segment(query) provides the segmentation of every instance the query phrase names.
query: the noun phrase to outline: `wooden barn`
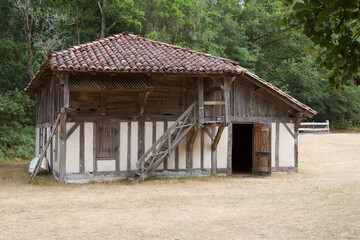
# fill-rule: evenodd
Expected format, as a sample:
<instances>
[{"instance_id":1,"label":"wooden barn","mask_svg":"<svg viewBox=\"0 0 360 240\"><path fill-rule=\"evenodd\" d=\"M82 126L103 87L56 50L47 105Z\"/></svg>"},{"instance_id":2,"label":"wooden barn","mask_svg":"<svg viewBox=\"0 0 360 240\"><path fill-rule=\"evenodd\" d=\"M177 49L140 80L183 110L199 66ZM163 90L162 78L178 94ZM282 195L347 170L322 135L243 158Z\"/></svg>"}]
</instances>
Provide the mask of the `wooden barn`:
<instances>
[{"instance_id":1,"label":"wooden barn","mask_svg":"<svg viewBox=\"0 0 360 240\"><path fill-rule=\"evenodd\" d=\"M152 40L125 33L68 48L49 55L25 90L36 95L36 156L44 154L56 179L66 182L81 182L114 180L135 174L142 180L153 174L164 176L196 176L214 174L250 173L264 175L269 175L273 171L297 172L298 127L302 120L315 115L315 111L254 74L243 68L231 60Z\"/></svg>"}]
</instances>

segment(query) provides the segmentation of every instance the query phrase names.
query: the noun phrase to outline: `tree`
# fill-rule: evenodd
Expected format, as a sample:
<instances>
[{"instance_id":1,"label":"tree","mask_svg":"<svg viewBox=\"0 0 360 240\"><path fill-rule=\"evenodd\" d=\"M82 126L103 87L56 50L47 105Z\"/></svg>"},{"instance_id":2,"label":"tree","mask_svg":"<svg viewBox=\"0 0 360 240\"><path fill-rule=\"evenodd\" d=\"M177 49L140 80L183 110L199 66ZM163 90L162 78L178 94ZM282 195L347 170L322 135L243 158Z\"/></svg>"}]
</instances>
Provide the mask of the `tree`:
<instances>
[{"instance_id":1,"label":"tree","mask_svg":"<svg viewBox=\"0 0 360 240\"><path fill-rule=\"evenodd\" d=\"M144 13L138 10L134 5L134 0L100 0L97 2L99 8L101 17L100 38L104 38L105 34L109 34L113 28L121 24L123 28L121 29L129 29L137 31L141 31L141 23L140 21L143 17ZM106 22L111 22L107 26Z\"/></svg>"},{"instance_id":2,"label":"tree","mask_svg":"<svg viewBox=\"0 0 360 240\"><path fill-rule=\"evenodd\" d=\"M308 50L314 50L317 54L316 63L330 71L328 75L328 80L331 86L338 88L343 85L347 85L360 73L360 0L304 0L300 1L288 0L283 1L283 7L291 7L292 13L288 16L281 19L280 32L285 32L296 29L300 29L315 45L308 48Z\"/></svg>"}]
</instances>

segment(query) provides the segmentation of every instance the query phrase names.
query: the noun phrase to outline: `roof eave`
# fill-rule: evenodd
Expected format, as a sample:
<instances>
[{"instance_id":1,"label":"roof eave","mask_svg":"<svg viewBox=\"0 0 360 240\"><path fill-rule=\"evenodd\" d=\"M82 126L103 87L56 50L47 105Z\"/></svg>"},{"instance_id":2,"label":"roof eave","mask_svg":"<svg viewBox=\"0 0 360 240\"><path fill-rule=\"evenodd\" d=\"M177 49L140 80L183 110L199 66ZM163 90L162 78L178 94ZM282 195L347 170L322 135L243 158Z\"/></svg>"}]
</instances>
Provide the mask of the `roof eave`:
<instances>
[{"instance_id":1,"label":"roof eave","mask_svg":"<svg viewBox=\"0 0 360 240\"><path fill-rule=\"evenodd\" d=\"M38 70L35 74L34 76L29 83L24 89L25 92L29 94L30 93L31 93L35 90L34 87L36 82L40 77L44 71L47 67L49 63L49 56L47 56L47 57L40 66Z\"/></svg>"}]
</instances>

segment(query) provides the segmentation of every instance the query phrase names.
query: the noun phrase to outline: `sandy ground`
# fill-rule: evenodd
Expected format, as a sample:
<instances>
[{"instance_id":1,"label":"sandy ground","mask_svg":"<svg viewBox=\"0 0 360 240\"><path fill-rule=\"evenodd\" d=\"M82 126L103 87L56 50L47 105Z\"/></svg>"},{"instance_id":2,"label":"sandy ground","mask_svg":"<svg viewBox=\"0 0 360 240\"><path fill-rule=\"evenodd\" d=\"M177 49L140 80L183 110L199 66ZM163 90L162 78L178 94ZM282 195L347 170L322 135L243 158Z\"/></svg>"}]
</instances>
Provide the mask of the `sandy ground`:
<instances>
[{"instance_id":1,"label":"sandy ground","mask_svg":"<svg viewBox=\"0 0 360 240\"><path fill-rule=\"evenodd\" d=\"M271 177L262 178L209 177L198 179L162 180L154 180L135 185L120 183L77 185L65 185L55 182L51 177L44 175L38 176L33 186L26 183L28 176L25 165L5 165L0 168L0 239L223 239L360 239L360 134L326 134L322 135L302 135L299 139L299 174L275 174Z\"/></svg>"}]
</instances>

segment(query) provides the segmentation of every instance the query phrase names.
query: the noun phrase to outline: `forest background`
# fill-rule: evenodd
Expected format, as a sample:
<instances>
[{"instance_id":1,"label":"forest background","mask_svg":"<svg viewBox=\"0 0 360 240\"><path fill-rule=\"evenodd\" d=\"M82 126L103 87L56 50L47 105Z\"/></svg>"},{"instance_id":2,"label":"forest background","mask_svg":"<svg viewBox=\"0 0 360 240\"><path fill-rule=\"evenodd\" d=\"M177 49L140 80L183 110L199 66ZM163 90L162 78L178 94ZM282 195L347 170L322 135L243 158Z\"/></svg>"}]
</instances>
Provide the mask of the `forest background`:
<instances>
[{"instance_id":1,"label":"forest background","mask_svg":"<svg viewBox=\"0 0 360 240\"><path fill-rule=\"evenodd\" d=\"M360 128L360 88L355 86L351 82L339 89L330 89L327 80L328 70L319 67L316 61L313 44L300 30L294 30L291 34L279 32L282 18L289 16L291 9L282 7L282 1L277 0L105 0L0 0L0 162L33 158L35 127L35 97L26 95L23 90L48 53L75 45L91 41L117 33L127 31L134 34L227 58L237 61L241 66L246 68L318 111L314 121L330 121L332 129L345 130L355 130Z\"/></svg>"}]
</instances>

